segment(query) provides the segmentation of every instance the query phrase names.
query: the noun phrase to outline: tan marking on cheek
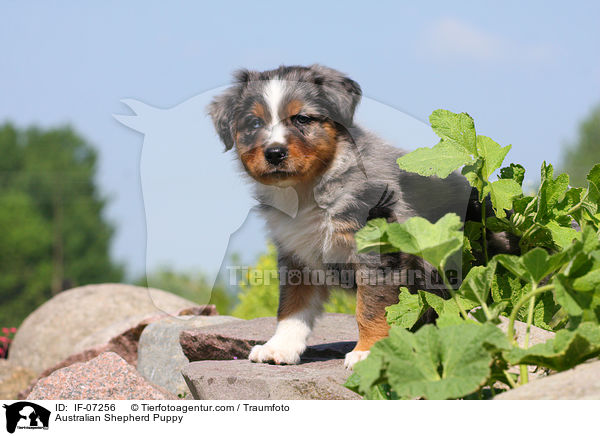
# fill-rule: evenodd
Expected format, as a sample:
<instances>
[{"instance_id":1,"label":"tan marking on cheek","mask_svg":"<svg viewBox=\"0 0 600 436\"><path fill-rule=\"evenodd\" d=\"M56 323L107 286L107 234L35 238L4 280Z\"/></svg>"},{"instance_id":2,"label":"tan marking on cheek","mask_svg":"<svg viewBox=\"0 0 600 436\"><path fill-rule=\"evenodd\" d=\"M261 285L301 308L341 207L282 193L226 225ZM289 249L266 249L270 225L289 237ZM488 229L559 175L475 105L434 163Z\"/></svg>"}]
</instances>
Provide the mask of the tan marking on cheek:
<instances>
[{"instance_id":1,"label":"tan marking on cheek","mask_svg":"<svg viewBox=\"0 0 600 436\"><path fill-rule=\"evenodd\" d=\"M262 150L258 147L237 147L238 155L243 165L249 174L253 176L258 176L264 172L264 160L262 156Z\"/></svg>"}]
</instances>

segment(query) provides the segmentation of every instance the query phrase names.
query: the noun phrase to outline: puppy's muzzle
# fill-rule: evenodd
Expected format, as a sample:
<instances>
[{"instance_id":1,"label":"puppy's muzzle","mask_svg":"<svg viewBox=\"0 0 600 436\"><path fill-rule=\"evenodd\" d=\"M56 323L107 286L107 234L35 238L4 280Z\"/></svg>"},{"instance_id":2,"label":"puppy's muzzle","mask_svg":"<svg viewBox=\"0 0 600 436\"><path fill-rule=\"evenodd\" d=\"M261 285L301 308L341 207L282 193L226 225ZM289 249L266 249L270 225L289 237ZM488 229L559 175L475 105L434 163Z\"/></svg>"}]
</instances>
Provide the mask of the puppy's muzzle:
<instances>
[{"instance_id":1,"label":"puppy's muzzle","mask_svg":"<svg viewBox=\"0 0 600 436\"><path fill-rule=\"evenodd\" d=\"M267 162L275 166L276 166L283 162L287 158L288 154L288 148L281 146L277 146L273 147L269 147L264 150L264 155Z\"/></svg>"}]
</instances>

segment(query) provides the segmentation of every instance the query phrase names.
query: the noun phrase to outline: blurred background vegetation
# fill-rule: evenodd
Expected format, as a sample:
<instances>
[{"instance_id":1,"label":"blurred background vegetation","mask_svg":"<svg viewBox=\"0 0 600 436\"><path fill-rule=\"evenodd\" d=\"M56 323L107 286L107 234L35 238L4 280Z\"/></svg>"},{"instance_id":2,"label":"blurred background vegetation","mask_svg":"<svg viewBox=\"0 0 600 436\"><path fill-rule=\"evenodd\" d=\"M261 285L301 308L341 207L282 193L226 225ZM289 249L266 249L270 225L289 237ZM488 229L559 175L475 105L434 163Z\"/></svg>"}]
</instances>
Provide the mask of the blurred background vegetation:
<instances>
[{"instance_id":1,"label":"blurred background vegetation","mask_svg":"<svg viewBox=\"0 0 600 436\"><path fill-rule=\"evenodd\" d=\"M565 145L565 150L563 160L562 171L570 175L570 184L577 187L586 186L586 176L594 165L600 162L600 104L591 110L589 114L580 124L578 129L577 136L575 140Z\"/></svg>"},{"instance_id":2,"label":"blurred background vegetation","mask_svg":"<svg viewBox=\"0 0 600 436\"><path fill-rule=\"evenodd\" d=\"M107 200L98 192L95 182L97 156L94 148L70 127L58 127L45 130L37 128L19 129L8 122L0 127L0 324L8 327L17 326L29 313L48 299L65 289L84 284L103 282L117 282L123 279L124 268L109 257L109 248L114 229L101 215Z\"/></svg>"},{"instance_id":3,"label":"blurred background vegetation","mask_svg":"<svg viewBox=\"0 0 600 436\"><path fill-rule=\"evenodd\" d=\"M33 127L22 129L6 122L0 129L0 326L17 327L27 315L53 296L66 289L92 283L121 282L125 279L124 266L111 259L109 250L114 228L102 214L108 200L99 192L95 182L97 155L92 145L70 127L60 127L45 129ZM206 277L200 272L184 272L161 268L132 282L145 287L146 283L199 303L206 302L209 298L221 314L230 314L245 319L276 315L278 300L278 280L257 284L244 277L239 285L240 292L236 295L225 284L217 284L212 291ZM582 121L574 140L564 146L564 160L556 165L570 175L572 186L585 185L585 176L594 164L600 162L600 104ZM329 312L353 313L356 304L354 295L335 290L325 308ZM271 271L276 269L277 257L275 246L270 245L266 253L262 254L248 273L258 270Z\"/></svg>"}]
</instances>

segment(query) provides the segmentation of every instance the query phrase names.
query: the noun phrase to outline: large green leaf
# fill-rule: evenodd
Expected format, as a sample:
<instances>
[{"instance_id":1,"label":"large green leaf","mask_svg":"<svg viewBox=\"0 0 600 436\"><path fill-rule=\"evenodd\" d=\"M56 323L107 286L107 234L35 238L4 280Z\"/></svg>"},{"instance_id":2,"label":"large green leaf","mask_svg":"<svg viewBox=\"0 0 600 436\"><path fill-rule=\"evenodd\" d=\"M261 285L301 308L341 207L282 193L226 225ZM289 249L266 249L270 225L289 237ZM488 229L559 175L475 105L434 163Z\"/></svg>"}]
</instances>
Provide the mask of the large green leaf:
<instances>
[{"instance_id":1,"label":"large green leaf","mask_svg":"<svg viewBox=\"0 0 600 436\"><path fill-rule=\"evenodd\" d=\"M447 110L440 109L434 111L430 116L430 121L433 131L445 142L468 154L477 156L477 149L475 128L473 119L466 113L461 113L457 114Z\"/></svg>"},{"instance_id":2,"label":"large green leaf","mask_svg":"<svg viewBox=\"0 0 600 436\"><path fill-rule=\"evenodd\" d=\"M567 247L572 243L574 239L579 239L581 235L578 231L574 229L570 226L562 226L555 221L551 221L546 224L546 227L550 230L553 239L556 244L559 248L563 249Z\"/></svg>"},{"instance_id":3,"label":"large green leaf","mask_svg":"<svg viewBox=\"0 0 600 436\"><path fill-rule=\"evenodd\" d=\"M566 174L560 174L555 180L553 177L553 165L543 162L541 170L541 184L538 193L538 209L536 221L542 222L546 219L552 218L553 214L553 208L563 197L568 188L569 180L569 176Z\"/></svg>"},{"instance_id":4,"label":"large green leaf","mask_svg":"<svg viewBox=\"0 0 600 436\"><path fill-rule=\"evenodd\" d=\"M386 316L388 323L393 326L399 326L408 329L412 328L417 321L422 316L425 309L425 304L421 295L417 294L411 294L407 288L404 287L400 288L399 301L397 304L386 307Z\"/></svg>"},{"instance_id":5,"label":"large green leaf","mask_svg":"<svg viewBox=\"0 0 600 436\"><path fill-rule=\"evenodd\" d=\"M461 230L462 224L460 218L455 214L447 214L434 224L421 217L413 217L403 223L393 223L389 225L387 233L389 242L403 252L416 255L424 259L436 267L443 266L447 258L462 247L463 234Z\"/></svg>"},{"instance_id":6,"label":"large green leaf","mask_svg":"<svg viewBox=\"0 0 600 436\"><path fill-rule=\"evenodd\" d=\"M446 110L435 110L430 117L431 126L434 131L442 140L432 148L420 148L399 158L397 162L400 168L404 170L417 173L424 176L437 176L444 179L451 173L462 166L473 162L473 156L477 157L476 134L473 119L466 113L456 114Z\"/></svg>"},{"instance_id":7,"label":"large green leaf","mask_svg":"<svg viewBox=\"0 0 600 436\"><path fill-rule=\"evenodd\" d=\"M369 252L374 251L383 253L388 252L400 251L422 257L436 267L443 266L447 258L462 247L463 239L461 228L462 224L459 217L455 214L447 214L434 224L421 217L413 217L402 223L388 223L383 219L370 220L365 227L356 233L357 251L362 252Z\"/></svg>"},{"instance_id":8,"label":"large green leaf","mask_svg":"<svg viewBox=\"0 0 600 436\"><path fill-rule=\"evenodd\" d=\"M411 333L399 327L392 327L389 337L380 341L374 345L368 358L355 366L355 372L360 378L359 392L365 393L370 391L374 383L386 381L400 398L415 398L438 399L460 398L475 391L485 384L490 376L495 353L500 349L509 349L510 346L503 332L491 324L473 324L465 322L440 328L427 324L415 333Z\"/></svg>"},{"instance_id":9,"label":"large green leaf","mask_svg":"<svg viewBox=\"0 0 600 436\"><path fill-rule=\"evenodd\" d=\"M523 193L521 187L514 179L500 179L485 186L489 189L493 207L498 217L505 217L506 214L505 210L511 210L513 206L513 199Z\"/></svg>"},{"instance_id":10,"label":"large green leaf","mask_svg":"<svg viewBox=\"0 0 600 436\"><path fill-rule=\"evenodd\" d=\"M495 273L497 262L492 260L486 267L481 266L473 267L469 272L463 281L459 290L460 294L471 300L476 301L481 305L487 303L488 297L492 287L493 278Z\"/></svg>"},{"instance_id":11,"label":"large green leaf","mask_svg":"<svg viewBox=\"0 0 600 436\"><path fill-rule=\"evenodd\" d=\"M450 299L445 299L432 293L423 291L419 291L420 296L426 301L427 305L433 308L439 316L449 315L454 316L460 319L460 311L456 301L454 298ZM467 298L461 296L457 296L459 302L465 311L469 311L478 305L478 301Z\"/></svg>"},{"instance_id":12,"label":"large green leaf","mask_svg":"<svg viewBox=\"0 0 600 436\"><path fill-rule=\"evenodd\" d=\"M498 168L500 168L506 155L512 146L510 145L502 147L490 138L482 135L477 135L477 147L480 157L484 159L484 162L482 170L482 175L484 179L488 180Z\"/></svg>"},{"instance_id":13,"label":"large green leaf","mask_svg":"<svg viewBox=\"0 0 600 436\"><path fill-rule=\"evenodd\" d=\"M426 147L420 148L397 159L397 163L401 169L419 174L423 176L437 176L441 178L445 178L454 171L462 166L472 162L471 156L456 146L447 142L441 141L432 148Z\"/></svg>"},{"instance_id":14,"label":"large green leaf","mask_svg":"<svg viewBox=\"0 0 600 436\"><path fill-rule=\"evenodd\" d=\"M554 292L556 300L572 318L572 323L577 324L582 321L589 321L600 322L600 286L594 286L593 289L588 289L586 282L582 281L576 282L580 290L575 289L574 284L578 279L571 279L563 274L559 274L554 277L553 283L555 287ZM597 276L594 272L593 276Z\"/></svg>"},{"instance_id":15,"label":"large green leaf","mask_svg":"<svg viewBox=\"0 0 600 436\"><path fill-rule=\"evenodd\" d=\"M600 326L596 323L586 322L579 325L577 329L573 331L567 330L561 330L557 332L555 338L549 340L542 344L537 344L528 349L514 348L509 351L504 352L504 357L513 365L521 364L536 365L556 370L561 371L571 368L593 357L600 355Z\"/></svg>"},{"instance_id":16,"label":"large green leaf","mask_svg":"<svg viewBox=\"0 0 600 436\"><path fill-rule=\"evenodd\" d=\"M537 284L545 277L549 274L557 270L569 260L569 253L565 252L561 252L550 256L544 249L538 247L531 250L521 257L513 255L499 255L494 258L513 274L527 282Z\"/></svg>"},{"instance_id":17,"label":"large green leaf","mask_svg":"<svg viewBox=\"0 0 600 436\"><path fill-rule=\"evenodd\" d=\"M378 218L373 220L368 221L364 227L355 234L355 239L358 252L368 252L372 251L382 253L395 252L399 250L389 243L387 235L389 224L384 218Z\"/></svg>"}]
</instances>

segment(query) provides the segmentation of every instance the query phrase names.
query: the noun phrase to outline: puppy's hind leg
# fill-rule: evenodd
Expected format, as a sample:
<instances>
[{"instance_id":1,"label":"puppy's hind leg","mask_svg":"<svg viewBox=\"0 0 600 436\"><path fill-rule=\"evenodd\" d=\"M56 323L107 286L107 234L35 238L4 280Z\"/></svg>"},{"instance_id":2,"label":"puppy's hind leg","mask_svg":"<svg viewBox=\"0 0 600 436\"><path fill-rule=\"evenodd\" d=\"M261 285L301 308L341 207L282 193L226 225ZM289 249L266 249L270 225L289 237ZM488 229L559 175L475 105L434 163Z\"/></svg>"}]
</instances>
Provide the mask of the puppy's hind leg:
<instances>
[{"instance_id":1,"label":"puppy's hind leg","mask_svg":"<svg viewBox=\"0 0 600 436\"><path fill-rule=\"evenodd\" d=\"M280 286L280 299L278 313L278 321L276 331L273 337L263 345L253 346L248 359L254 362L271 362L277 364L299 364L301 354L305 351L307 339L313 327L315 319L321 312L323 303L327 298L328 292L325 286L313 286L305 284Z\"/></svg>"},{"instance_id":2,"label":"puppy's hind leg","mask_svg":"<svg viewBox=\"0 0 600 436\"><path fill-rule=\"evenodd\" d=\"M356 316L359 333L359 339L354 349L346 355L344 364L347 369L352 369L356 363L366 358L372 345L379 340L387 336L390 328L385 317L385 308L398 302L398 294L397 287L391 286L362 284L359 282L357 288L357 295Z\"/></svg>"}]
</instances>

